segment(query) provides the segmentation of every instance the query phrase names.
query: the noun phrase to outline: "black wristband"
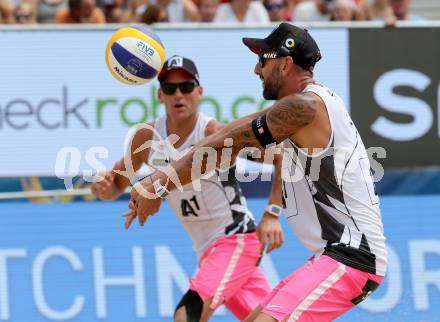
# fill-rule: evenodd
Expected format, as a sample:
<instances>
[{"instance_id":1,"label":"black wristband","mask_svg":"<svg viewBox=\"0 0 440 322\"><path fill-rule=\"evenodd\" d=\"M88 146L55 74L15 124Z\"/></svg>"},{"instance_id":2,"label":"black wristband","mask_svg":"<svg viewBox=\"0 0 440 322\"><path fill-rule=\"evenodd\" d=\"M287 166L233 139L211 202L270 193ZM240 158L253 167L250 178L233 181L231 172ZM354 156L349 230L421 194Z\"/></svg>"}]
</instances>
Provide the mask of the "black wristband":
<instances>
[{"instance_id":1,"label":"black wristband","mask_svg":"<svg viewBox=\"0 0 440 322\"><path fill-rule=\"evenodd\" d=\"M273 137L267 125L266 119L266 115L262 115L252 121L252 129L254 134L259 142L263 148L267 148L269 146L273 144L278 144L278 143Z\"/></svg>"}]
</instances>

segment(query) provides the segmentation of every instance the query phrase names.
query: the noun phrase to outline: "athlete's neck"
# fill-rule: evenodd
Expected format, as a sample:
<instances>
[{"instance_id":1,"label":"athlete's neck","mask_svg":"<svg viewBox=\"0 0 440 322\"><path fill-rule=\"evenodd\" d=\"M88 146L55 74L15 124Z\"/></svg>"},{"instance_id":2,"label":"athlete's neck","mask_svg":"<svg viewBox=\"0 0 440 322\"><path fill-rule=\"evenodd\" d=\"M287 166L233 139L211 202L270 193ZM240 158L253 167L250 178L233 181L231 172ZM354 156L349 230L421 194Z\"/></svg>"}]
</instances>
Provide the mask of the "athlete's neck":
<instances>
[{"instance_id":1,"label":"athlete's neck","mask_svg":"<svg viewBox=\"0 0 440 322\"><path fill-rule=\"evenodd\" d=\"M308 85L316 83L314 79L308 75L301 75L303 76L298 76L298 78L286 84L279 92L278 99L280 99L288 95L297 93L301 93Z\"/></svg>"}]
</instances>

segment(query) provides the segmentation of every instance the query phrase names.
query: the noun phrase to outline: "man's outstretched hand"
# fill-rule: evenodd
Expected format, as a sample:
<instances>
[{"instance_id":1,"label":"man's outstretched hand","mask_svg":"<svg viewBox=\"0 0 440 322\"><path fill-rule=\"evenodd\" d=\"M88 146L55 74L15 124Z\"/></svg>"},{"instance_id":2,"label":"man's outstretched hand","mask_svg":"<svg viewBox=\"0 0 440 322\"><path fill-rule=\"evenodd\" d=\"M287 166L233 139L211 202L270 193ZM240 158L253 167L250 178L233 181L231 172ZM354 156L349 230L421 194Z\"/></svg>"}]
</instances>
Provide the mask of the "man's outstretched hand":
<instances>
[{"instance_id":1,"label":"man's outstretched hand","mask_svg":"<svg viewBox=\"0 0 440 322\"><path fill-rule=\"evenodd\" d=\"M125 229L128 229L137 216L140 226L144 226L144 224L149 216L156 214L159 211L162 199L157 196L154 192L154 188L150 178L148 177L135 184L131 192L130 200L128 206L131 209L123 214L126 219L124 225Z\"/></svg>"}]
</instances>

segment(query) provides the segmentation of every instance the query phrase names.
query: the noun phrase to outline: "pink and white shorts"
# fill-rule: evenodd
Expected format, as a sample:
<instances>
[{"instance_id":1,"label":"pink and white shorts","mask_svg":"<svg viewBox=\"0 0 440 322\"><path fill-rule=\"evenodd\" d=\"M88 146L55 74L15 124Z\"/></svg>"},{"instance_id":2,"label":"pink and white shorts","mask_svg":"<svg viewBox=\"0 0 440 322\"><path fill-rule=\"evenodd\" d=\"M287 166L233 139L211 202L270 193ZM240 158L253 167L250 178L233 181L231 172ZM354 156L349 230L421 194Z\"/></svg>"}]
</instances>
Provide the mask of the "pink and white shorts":
<instances>
[{"instance_id":1,"label":"pink and white shorts","mask_svg":"<svg viewBox=\"0 0 440 322\"><path fill-rule=\"evenodd\" d=\"M199 262L199 269L195 276L190 279L190 289L197 292L205 302L212 299L211 308L214 310L224 303L228 309L237 319L242 320L269 294L271 288L262 270L256 265L261 255L261 245L255 232L228 236L220 239L211 245L203 254Z\"/></svg>"},{"instance_id":2,"label":"pink and white shorts","mask_svg":"<svg viewBox=\"0 0 440 322\"><path fill-rule=\"evenodd\" d=\"M265 299L260 303L263 313L272 317L279 322L327 322L332 321L364 299L381 283L383 277L358 270L343 264L327 256L323 255L318 258L313 257L305 264L279 283Z\"/></svg>"}]
</instances>

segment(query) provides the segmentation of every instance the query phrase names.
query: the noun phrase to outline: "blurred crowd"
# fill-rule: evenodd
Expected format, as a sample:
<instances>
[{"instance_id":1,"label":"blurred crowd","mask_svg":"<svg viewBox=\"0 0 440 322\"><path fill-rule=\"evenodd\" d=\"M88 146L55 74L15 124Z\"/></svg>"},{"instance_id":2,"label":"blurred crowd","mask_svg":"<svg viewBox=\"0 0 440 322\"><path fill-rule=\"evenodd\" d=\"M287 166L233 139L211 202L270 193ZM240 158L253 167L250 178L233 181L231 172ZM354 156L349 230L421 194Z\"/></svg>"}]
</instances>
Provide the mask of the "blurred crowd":
<instances>
[{"instance_id":1,"label":"blurred crowd","mask_svg":"<svg viewBox=\"0 0 440 322\"><path fill-rule=\"evenodd\" d=\"M150 24L160 22L180 23L185 22L245 23L265 23L281 21L304 22L329 21L353 21L382 20L388 25L392 25L398 20L421 20L422 18L410 14L411 0L0 0L0 23L4 24L87 23L130 23L137 22Z\"/></svg>"}]
</instances>

